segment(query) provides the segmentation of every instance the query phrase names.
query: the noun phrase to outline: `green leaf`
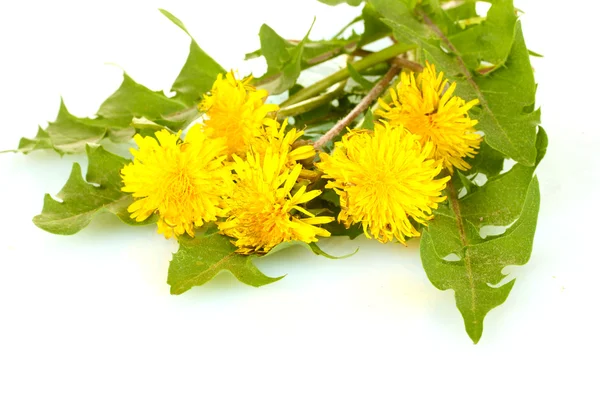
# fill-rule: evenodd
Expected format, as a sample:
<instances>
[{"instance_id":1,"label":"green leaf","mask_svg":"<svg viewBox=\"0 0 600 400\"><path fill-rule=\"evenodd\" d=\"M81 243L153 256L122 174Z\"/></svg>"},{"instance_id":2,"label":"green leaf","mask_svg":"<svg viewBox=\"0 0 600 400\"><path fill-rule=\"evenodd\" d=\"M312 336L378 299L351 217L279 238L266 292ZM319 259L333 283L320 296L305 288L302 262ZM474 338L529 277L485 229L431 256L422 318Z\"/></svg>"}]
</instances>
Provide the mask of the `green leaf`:
<instances>
[{"instance_id":1,"label":"green leaf","mask_svg":"<svg viewBox=\"0 0 600 400\"><path fill-rule=\"evenodd\" d=\"M179 249L174 255L170 265L167 283L171 286L171 294L181 294L196 286L201 286L213 279L217 274L223 271L228 271L232 274L241 282L251 286L258 287L281 280L284 276L272 278L265 275L255 266L254 261L295 246L301 246L318 255L333 259L345 258L355 254L358 248L354 253L339 257L330 255L318 247L316 243L309 244L298 241L282 242L265 255L242 255L235 252L237 248L231 242L231 238L221 235L214 227L209 229L204 235L195 237L183 236L179 238Z\"/></svg>"},{"instance_id":2,"label":"green leaf","mask_svg":"<svg viewBox=\"0 0 600 400\"><path fill-rule=\"evenodd\" d=\"M449 205L441 205L434 213L434 218L425 230L421 244L421 257L427 274L434 286L442 290L451 288L455 290L457 305L464 317L466 330L475 343L482 334L484 316L493 308L503 303L512 287L512 283L499 287L493 287L488 285L498 285L504 276L501 271L504 266L525 264L529 258L535 230L539 205L539 190L537 178L533 177L535 168L517 164L508 172L490 179L481 187L461 199L457 198L455 190L450 185L448 191ZM479 229L486 225L506 226L512 224L503 235L482 239ZM536 144L538 157L536 165L541 161L546 151L548 140L545 131L540 127ZM449 261L445 259L450 255L458 256L461 261Z\"/></svg>"},{"instance_id":3,"label":"green leaf","mask_svg":"<svg viewBox=\"0 0 600 400\"><path fill-rule=\"evenodd\" d=\"M379 37L383 37L387 36L391 33L391 29L386 24L381 21L382 15L378 13L371 3L366 3L362 11L362 18L364 22L364 32L359 43L359 47L367 44L370 42L370 38Z\"/></svg>"},{"instance_id":4,"label":"green leaf","mask_svg":"<svg viewBox=\"0 0 600 400\"><path fill-rule=\"evenodd\" d=\"M51 139L48 133L40 127L38 127L38 132L35 138L31 139L26 138L22 138L19 143L18 147L18 151L27 154L31 152L36 150L49 149L53 149L62 154L62 152L54 147Z\"/></svg>"},{"instance_id":5,"label":"green leaf","mask_svg":"<svg viewBox=\"0 0 600 400\"><path fill-rule=\"evenodd\" d=\"M89 164L85 181L82 177L81 167L78 163L74 163L71 174L67 182L57 196L61 201L54 200L49 194L45 195L43 211L32 220L39 228L55 234L70 235L78 232L89 224L95 215L102 212L109 212L118 216L123 222L133 225L140 225L154 223L154 219L150 218L140 224L130 218L127 208L133 201L131 195L121 192L121 184L120 171L128 160L108 152L101 147L87 146L87 152Z\"/></svg>"},{"instance_id":6,"label":"green leaf","mask_svg":"<svg viewBox=\"0 0 600 400\"><path fill-rule=\"evenodd\" d=\"M319 0L320 2L328 5L333 6L341 4L347 4L351 6L356 6L360 5L363 1L364 0Z\"/></svg>"},{"instance_id":7,"label":"green leaf","mask_svg":"<svg viewBox=\"0 0 600 400\"><path fill-rule=\"evenodd\" d=\"M187 120L172 117L187 110L186 105L177 100L166 97L164 93L152 91L136 82L125 73L123 81L117 90L101 105L96 118L80 118L71 114L62 100L56 120L49 123L46 129L38 130L38 135L33 139L23 138L19 145L19 150L25 153L40 149L53 149L60 153L79 153L85 151L87 145L93 145L98 144L107 137L114 142L128 142L136 131L132 124L133 119L145 119L151 121L157 125L175 130L179 129Z\"/></svg>"},{"instance_id":8,"label":"green leaf","mask_svg":"<svg viewBox=\"0 0 600 400\"><path fill-rule=\"evenodd\" d=\"M229 271L241 282L251 286L258 287L280 280L283 276L274 278L266 276L254 265L254 260L260 257L253 255L249 256L236 253L236 247L231 243L231 239L215 231L193 238L186 236L179 237L179 249L174 255L169 267L167 283L171 286L171 294L181 294L196 286L200 286L208 282L222 271Z\"/></svg>"},{"instance_id":9,"label":"green leaf","mask_svg":"<svg viewBox=\"0 0 600 400\"><path fill-rule=\"evenodd\" d=\"M372 0L373 4L379 12L387 18L384 22L389 23L397 37L409 39L421 46L422 58L434 64L451 79L457 82L457 94L466 100L478 98L480 105L471 111L479 121L477 128L485 133L487 143L493 148L520 163L527 166L534 166L536 157L535 148L536 127L539 123L540 115L539 110L534 110L536 87L527 49L523 37L520 22L514 23L514 39L511 43L510 51L503 67L484 75L471 71L459 50L428 15L417 9L417 13L426 24L421 24L406 4L392 0ZM485 46L480 43L476 46Z\"/></svg>"},{"instance_id":10,"label":"green leaf","mask_svg":"<svg viewBox=\"0 0 600 400\"><path fill-rule=\"evenodd\" d=\"M123 82L119 88L106 100L102 104L97 113L99 116L112 121L115 125L122 126L128 126L132 122L133 118L145 118L152 121L159 122L164 121L164 116L185 110L186 105L175 99L166 97L163 92L153 91L139 84L126 74L124 74Z\"/></svg>"},{"instance_id":11,"label":"green leaf","mask_svg":"<svg viewBox=\"0 0 600 400\"><path fill-rule=\"evenodd\" d=\"M280 94L294 86L302 70L302 59L304 48L308 40L308 36L315 21L301 42L292 47L272 29L266 25L262 26L260 32L261 52L266 58L268 65L268 71L264 76L258 79L258 84L263 88L269 91L270 94Z\"/></svg>"},{"instance_id":12,"label":"green leaf","mask_svg":"<svg viewBox=\"0 0 600 400\"><path fill-rule=\"evenodd\" d=\"M466 331L476 344L482 336L484 318L490 310L502 304L506 299L515 282L502 283L505 277L501 270L508 265L523 265L530 259L539 208L539 185L536 177L532 179L519 219L503 234L484 241L467 223L467 228L458 229L459 235L443 235L430 233L436 222L449 227L448 218L434 218L429 228L424 230L421 242L421 257L426 274L435 287L441 290L454 289L457 306L464 318ZM444 259L449 255L448 250L460 257L459 261L448 261ZM438 242L434 244L434 236Z\"/></svg>"},{"instance_id":13,"label":"green leaf","mask_svg":"<svg viewBox=\"0 0 600 400\"><path fill-rule=\"evenodd\" d=\"M449 37L449 39L453 44L467 66L472 69L477 69L482 61L488 62L498 67L504 64L511 50L514 39L515 31L515 27L517 19L512 0L496 0L492 4L488 12L486 19L480 24L473 25L459 33Z\"/></svg>"},{"instance_id":14,"label":"green leaf","mask_svg":"<svg viewBox=\"0 0 600 400\"><path fill-rule=\"evenodd\" d=\"M259 34L261 46L260 53L265 58L268 68L267 75L278 73L291 58L290 50L296 47L290 43L279 35L270 27L266 24L263 24L260 29Z\"/></svg>"},{"instance_id":15,"label":"green leaf","mask_svg":"<svg viewBox=\"0 0 600 400\"><path fill-rule=\"evenodd\" d=\"M504 163L505 157L503 154L492 148L487 144L484 136L484 141L481 142L480 148L474 158L469 164L473 167L467 172L472 173L484 173L488 179L497 175L502 171Z\"/></svg>"},{"instance_id":16,"label":"green leaf","mask_svg":"<svg viewBox=\"0 0 600 400\"><path fill-rule=\"evenodd\" d=\"M471 82L463 83L463 88L467 85L480 100L481 114L476 116L479 121L477 128L485 132L487 144L518 162L528 166L534 166L536 158L535 144L536 136L536 127L540 121L540 110L534 110L536 86L529 58L529 54L524 42L520 21L516 25L515 40L511 51L503 67L485 75L475 76Z\"/></svg>"},{"instance_id":17,"label":"green leaf","mask_svg":"<svg viewBox=\"0 0 600 400\"><path fill-rule=\"evenodd\" d=\"M375 84L362 76L352 65L351 63L347 63L347 68L351 78L366 90L368 91L368 90L372 89Z\"/></svg>"},{"instance_id":18,"label":"green leaf","mask_svg":"<svg viewBox=\"0 0 600 400\"><path fill-rule=\"evenodd\" d=\"M55 121L49 123L46 129L38 128L37 136L33 139L22 138L19 144L19 151L26 153L36 150L47 149L53 149L61 154L66 153L75 153L84 151L87 144L96 144L106 137L108 131L107 126L108 122L101 118L95 119L76 117L70 113L61 98L59 111Z\"/></svg>"},{"instance_id":19,"label":"green leaf","mask_svg":"<svg viewBox=\"0 0 600 400\"><path fill-rule=\"evenodd\" d=\"M163 9L158 10L180 28L189 36L191 40L188 58L181 71L170 89L178 94L174 98L190 106L196 104L201 98L203 94L209 91L217 77L221 73L225 73L225 70L212 58L202 50L181 21L169 12Z\"/></svg>"}]
</instances>

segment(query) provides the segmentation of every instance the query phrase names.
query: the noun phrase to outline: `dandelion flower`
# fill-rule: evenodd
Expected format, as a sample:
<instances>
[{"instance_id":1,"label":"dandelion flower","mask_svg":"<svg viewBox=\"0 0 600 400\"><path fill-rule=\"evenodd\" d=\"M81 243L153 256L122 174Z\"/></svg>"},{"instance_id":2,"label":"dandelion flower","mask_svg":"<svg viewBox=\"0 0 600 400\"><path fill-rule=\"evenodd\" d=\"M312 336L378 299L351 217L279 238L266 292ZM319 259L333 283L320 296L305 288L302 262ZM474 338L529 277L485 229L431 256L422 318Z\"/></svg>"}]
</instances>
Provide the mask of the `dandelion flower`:
<instances>
[{"instance_id":1,"label":"dandelion flower","mask_svg":"<svg viewBox=\"0 0 600 400\"><path fill-rule=\"evenodd\" d=\"M454 168L465 171L471 167L463 157L474 157L482 139L480 135L476 134L474 128L478 121L470 119L468 112L472 107L478 103L477 99L467 102L457 96L453 96L456 86L455 82L448 87L448 80L443 79L443 73L436 74L435 66L427 63L426 68L416 78L413 72L409 74L403 72L396 90L391 89L392 102L388 104L379 98L379 104L382 108L376 112L392 125L402 125L412 133L418 136L422 145L429 141L434 145L433 158L442 161L444 166L452 173Z\"/></svg>"},{"instance_id":2,"label":"dandelion flower","mask_svg":"<svg viewBox=\"0 0 600 400\"><path fill-rule=\"evenodd\" d=\"M226 194L231 172L223 163L226 157L224 140L209 139L202 133L199 125L194 125L188 132L184 142L180 141L179 136L163 130L156 133L156 138L137 135L133 138L140 149L131 151L135 159L121 170L124 185L122 191L131 193L136 200L128 208L132 218L141 222L156 212L159 216L158 225L158 232L163 234L166 238L187 233L193 237L195 227L202 226L204 222L213 221L225 214L221 198Z\"/></svg>"},{"instance_id":3,"label":"dandelion flower","mask_svg":"<svg viewBox=\"0 0 600 400\"><path fill-rule=\"evenodd\" d=\"M231 195L226 201L230 212L228 219L218 223L220 232L235 239L233 242L238 248L237 252L244 254L256 253L266 253L279 243L296 240L309 243L318 241L317 236L327 237L331 234L326 230L315 225L330 223L335 218L315 216L300 205L312 200L320 194L321 190L306 191L306 186L296 185L302 167L299 163L290 168L286 166L288 156L286 151L279 153L268 148L264 156L251 152L247 154L246 161L234 154L234 172L233 179L236 186Z\"/></svg>"},{"instance_id":4,"label":"dandelion flower","mask_svg":"<svg viewBox=\"0 0 600 400\"><path fill-rule=\"evenodd\" d=\"M395 238L403 244L408 237L420 236L410 220L424 225L431 217L432 209L437 208L437 204L446 198L440 195L450 177L435 179L442 169L441 162L429 158L434 146L430 141L422 147L415 135L408 132L400 125L395 126L376 124L374 132L362 130L350 132L337 143L332 154L321 154L321 162L316 165L325 173L324 177L331 179L326 186L340 195L341 211L337 219L347 226L360 223L366 236L385 243Z\"/></svg>"},{"instance_id":5,"label":"dandelion flower","mask_svg":"<svg viewBox=\"0 0 600 400\"><path fill-rule=\"evenodd\" d=\"M280 126L276 120L267 120L263 129L264 134L253 143L252 147L254 152L263 156L266 154L267 149L271 149L272 152L281 154L286 153L287 157L286 166L293 167L297 161L312 159L316 154L313 146L309 145L305 145L295 146L296 140L300 138L305 132L294 128L286 132L288 121L284 120Z\"/></svg>"},{"instance_id":6,"label":"dandelion flower","mask_svg":"<svg viewBox=\"0 0 600 400\"><path fill-rule=\"evenodd\" d=\"M219 74L209 94L205 95L198 108L206 113L204 124L204 129L211 138L225 138L227 147L227 153L230 157L232 154L245 155L250 146L256 138L262 135L261 128L268 119L266 115L279 109L276 104L265 104L264 101L268 95L267 90L258 90L249 83L252 77L241 80L236 79L232 71L225 75Z\"/></svg>"}]
</instances>

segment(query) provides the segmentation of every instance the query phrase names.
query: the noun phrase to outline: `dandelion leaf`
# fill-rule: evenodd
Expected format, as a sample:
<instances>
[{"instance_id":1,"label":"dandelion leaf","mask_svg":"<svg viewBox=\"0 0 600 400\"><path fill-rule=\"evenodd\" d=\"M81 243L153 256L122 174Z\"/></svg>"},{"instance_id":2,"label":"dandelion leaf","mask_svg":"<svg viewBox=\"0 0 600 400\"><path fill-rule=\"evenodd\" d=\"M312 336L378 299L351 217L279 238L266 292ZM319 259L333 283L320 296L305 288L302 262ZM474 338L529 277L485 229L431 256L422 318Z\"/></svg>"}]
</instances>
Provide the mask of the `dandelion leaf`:
<instances>
[{"instance_id":1,"label":"dandelion leaf","mask_svg":"<svg viewBox=\"0 0 600 400\"><path fill-rule=\"evenodd\" d=\"M212 85L219 73L225 73L225 70L212 58L200 48L198 44L181 21L163 8L159 11L185 32L189 36L191 40L188 57L182 69L172 86L171 91L176 92L175 98L190 106L194 105L201 99L203 94L207 92L211 89Z\"/></svg>"},{"instance_id":2,"label":"dandelion leaf","mask_svg":"<svg viewBox=\"0 0 600 400\"><path fill-rule=\"evenodd\" d=\"M109 212L118 216L123 222L133 225L147 224L154 222L153 217L139 224L130 218L126 208L134 201L131 195L121 192L121 184L120 171L128 160L108 152L101 147L87 145L87 152L89 163L86 179L83 179L81 168L78 163L74 163L71 174L67 182L57 196L59 202L47 194L44 199L42 213L34 217L33 222L40 228L54 234L71 235L86 227L97 214L103 212Z\"/></svg>"},{"instance_id":3,"label":"dandelion leaf","mask_svg":"<svg viewBox=\"0 0 600 400\"><path fill-rule=\"evenodd\" d=\"M440 290L454 289L457 306L464 318L466 331L476 344L483 333L483 321L488 312L505 301L514 283L501 283L506 278L501 269L509 265L523 265L530 259L540 203L539 184L534 176L535 168L516 164L511 170L489 180L481 187L459 200L452 191L448 191L449 205L440 206L435 213L435 217L424 231L421 243L421 256L424 268L432 284ZM548 141L545 131L540 127L537 139L537 166L545 153ZM480 234L480 228L487 225L509 226L503 234L483 238ZM459 261L448 261L450 254L459 257Z\"/></svg>"},{"instance_id":4,"label":"dandelion leaf","mask_svg":"<svg viewBox=\"0 0 600 400\"><path fill-rule=\"evenodd\" d=\"M196 286L201 286L213 279L217 274L223 271L227 271L234 275L239 281L251 286L257 287L278 281L282 276L273 278L265 275L255 266L254 260L259 257L242 255L235 252L237 248L231 243L231 239L213 230L203 235L199 235L193 238L186 235L179 238L179 249L174 255L170 264L167 282L171 288L171 294L181 294Z\"/></svg>"}]
</instances>

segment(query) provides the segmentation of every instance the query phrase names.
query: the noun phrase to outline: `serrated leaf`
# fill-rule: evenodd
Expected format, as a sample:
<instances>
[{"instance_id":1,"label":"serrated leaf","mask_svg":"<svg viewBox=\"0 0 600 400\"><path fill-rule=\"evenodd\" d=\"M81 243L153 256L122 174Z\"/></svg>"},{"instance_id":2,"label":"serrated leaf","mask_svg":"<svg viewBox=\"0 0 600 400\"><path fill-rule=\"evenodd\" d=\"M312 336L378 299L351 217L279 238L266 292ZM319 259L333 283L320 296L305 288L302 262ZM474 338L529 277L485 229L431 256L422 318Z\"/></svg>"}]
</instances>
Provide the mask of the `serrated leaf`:
<instances>
[{"instance_id":1,"label":"serrated leaf","mask_svg":"<svg viewBox=\"0 0 600 400\"><path fill-rule=\"evenodd\" d=\"M38 150L49 149L53 149L62 154L62 152L54 147L52 143L51 139L47 132L40 127L38 127L38 132L34 139L25 138L21 138L18 147L18 151L22 152L23 154L27 154L33 151Z\"/></svg>"},{"instance_id":2,"label":"serrated leaf","mask_svg":"<svg viewBox=\"0 0 600 400\"><path fill-rule=\"evenodd\" d=\"M504 163L505 157L503 154L492 148L488 145L484 138L477 153L471 162L469 162L472 168L467 172L472 173L484 173L488 179L498 175L502 171Z\"/></svg>"},{"instance_id":3,"label":"serrated leaf","mask_svg":"<svg viewBox=\"0 0 600 400\"><path fill-rule=\"evenodd\" d=\"M68 181L56 197L62 201L57 201L47 194L44 199L44 205L41 213L32 220L38 227L54 234L71 235L86 227L97 214L103 212L109 212L118 216L123 222L133 225L139 225L153 223L155 219L151 218L139 223L130 218L127 208L133 201L131 195L121 192L121 185L120 171L128 160L108 152L101 147L86 146L89 163L86 180L83 179L80 165L75 162Z\"/></svg>"},{"instance_id":4,"label":"serrated leaf","mask_svg":"<svg viewBox=\"0 0 600 400\"><path fill-rule=\"evenodd\" d=\"M476 232L469 228L458 229L459 239L457 244L456 236L445 235L437 235L437 239L440 243L434 243L433 236L430 232L437 219L433 220L431 226L424 230L421 242L421 258L428 277L434 286L441 290L454 289L457 306L464 318L466 331L476 344L482 336L484 318L490 310L502 304L506 299L514 284L514 280L504 284L500 284L505 277L501 270L508 265L523 265L528 261L531 253L539 208L539 185L536 177L532 179L519 219L503 234L484 241ZM444 259L448 250L460 257L460 261L448 261ZM443 219L440 223L450 226Z\"/></svg>"},{"instance_id":5,"label":"serrated leaf","mask_svg":"<svg viewBox=\"0 0 600 400\"><path fill-rule=\"evenodd\" d=\"M231 243L231 238L219 234L217 229L212 226L202 235L198 235L194 238L183 236L179 238L179 249L174 255L170 265L167 283L171 286L171 294L181 294L196 286L201 286L213 279L216 275L224 271L230 272L241 282L254 287L258 287L281 280L286 275L273 278L266 275L259 270L254 263L255 260L264 258L294 246L301 246L318 255L333 259L339 259L348 257L356 253L357 249L354 253L339 257L330 255L322 250L314 243L309 244L298 241L283 242L276 246L268 253L262 256L254 255L242 255L235 252L237 248Z\"/></svg>"},{"instance_id":6,"label":"serrated leaf","mask_svg":"<svg viewBox=\"0 0 600 400\"><path fill-rule=\"evenodd\" d=\"M259 257L242 255L235 252L236 248L231 242L231 238L219 234L216 230L204 235L193 238L184 235L179 238L179 249L174 255L170 264L167 283L171 286L171 294L181 294L196 286L200 286L208 282L222 271L229 271L241 282L251 286L257 287L275 282L284 276L274 278L264 275L254 264L254 260Z\"/></svg>"},{"instance_id":7,"label":"serrated leaf","mask_svg":"<svg viewBox=\"0 0 600 400\"><path fill-rule=\"evenodd\" d=\"M55 121L49 123L47 129L38 128L38 133L34 139L22 138L19 144L18 150L24 153L28 153L35 150L49 149L53 149L60 154L67 153L75 153L84 151L87 144L96 144L106 137L108 130L107 125L109 123L101 118L95 119L77 117L71 114L64 103L61 98L60 108Z\"/></svg>"},{"instance_id":8,"label":"serrated leaf","mask_svg":"<svg viewBox=\"0 0 600 400\"><path fill-rule=\"evenodd\" d=\"M189 36L191 40L188 57L181 71L170 89L178 94L174 97L189 106L193 105L201 99L202 95L210 90L219 73L225 73L225 70L212 58L202 50L181 21L171 13L163 9L158 10L180 28Z\"/></svg>"},{"instance_id":9,"label":"serrated leaf","mask_svg":"<svg viewBox=\"0 0 600 400\"><path fill-rule=\"evenodd\" d=\"M20 143L19 150L25 152L41 149L53 149L60 153L77 153L85 151L87 145L99 144L103 139L108 138L114 142L128 142L137 130L131 125L134 118L143 118L151 121L160 126L176 130L184 124L185 120L169 117L185 111L186 105L177 100L169 98L162 92L155 92L136 82L125 73L123 81L117 90L101 105L96 118L83 118L72 115L68 110L62 99L56 120L49 123L47 128L42 130L34 139L23 138Z\"/></svg>"},{"instance_id":10,"label":"serrated leaf","mask_svg":"<svg viewBox=\"0 0 600 400\"><path fill-rule=\"evenodd\" d=\"M525 264L529 258L535 230L539 205L539 189L537 180L533 175L536 168L517 164L507 172L489 179L485 184L458 200L456 190L450 183L447 191L449 204L440 205L424 232L421 244L421 258L427 274L434 286L442 290L452 288L456 291L457 306L463 315L467 332L475 343L482 334L484 316L493 308L503 303L511 289L512 283L496 288L488 285L498 285L504 276L501 271L504 266ZM511 224L504 234L483 239L480 234L480 227L487 225L497 225L506 226ZM536 144L538 157L535 166L541 162L548 144L548 137L540 126ZM461 261L449 261L445 258L451 255L458 256ZM453 177L452 184L461 178Z\"/></svg>"},{"instance_id":11,"label":"serrated leaf","mask_svg":"<svg viewBox=\"0 0 600 400\"><path fill-rule=\"evenodd\" d=\"M463 217L477 227L488 225L498 225L503 226L511 224L518 216L521 211L535 169L544 156L548 143L547 135L544 129L540 127L537 139L537 152L538 156L535 166L529 167L518 164L514 165L509 171L501 175L491 178L480 188L460 200L461 213Z\"/></svg>"},{"instance_id":12,"label":"serrated leaf","mask_svg":"<svg viewBox=\"0 0 600 400\"><path fill-rule=\"evenodd\" d=\"M97 113L99 116L112 121L117 125L124 126L129 126L133 118L145 118L152 121L163 121L165 115L171 114L182 111L186 108L185 104L175 99L166 97L164 93L159 91L153 91L137 83L128 74L124 73L122 85L107 99L103 102Z\"/></svg>"}]
</instances>

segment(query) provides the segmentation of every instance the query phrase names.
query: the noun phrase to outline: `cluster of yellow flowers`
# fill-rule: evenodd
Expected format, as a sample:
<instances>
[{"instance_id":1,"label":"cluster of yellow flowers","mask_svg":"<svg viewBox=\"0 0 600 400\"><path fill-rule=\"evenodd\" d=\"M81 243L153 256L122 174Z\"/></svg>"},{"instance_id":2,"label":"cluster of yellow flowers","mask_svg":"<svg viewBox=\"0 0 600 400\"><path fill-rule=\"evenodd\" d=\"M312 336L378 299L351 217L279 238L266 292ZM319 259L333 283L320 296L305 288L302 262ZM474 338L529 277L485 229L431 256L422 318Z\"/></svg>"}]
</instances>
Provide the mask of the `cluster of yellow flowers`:
<instances>
[{"instance_id":1,"label":"cluster of yellow flowers","mask_svg":"<svg viewBox=\"0 0 600 400\"><path fill-rule=\"evenodd\" d=\"M477 99L467 103L459 97L453 95L456 83L449 85L441 73L437 74L434 65L427 64L423 72L416 77L414 73L402 73L396 89L389 90L392 100L389 104L379 98L380 109L375 113L384 120L376 124L373 131L351 130L336 144L332 155L321 154L321 162L315 165L325 173L324 177L331 179L326 186L339 194L342 210L337 219L348 227L353 224L360 223L366 236L374 238L384 243L396 239L403 244L407 238L420 235L412 221L424 225L432 218L432 209L437 208L437 204L445 199L441 194L451 176L439 177L440 173L445 167L451 175L454 167L463 171L470 168L464 157L473 158L483 138L473 130L478 121L470 119L468 112L477 103Z\"/></svg>"},{"instance_id":2,"label":"cluster of yellow flowers","mask_svg":"<svg viewBox=\"0 0 600 400\"><path fill-rule=\"evenodd\" d=\"M205 95L198 108L205 113L203 119L188 130L183 140L176 134L163 130L150 137L134 136L138 149L132 149L133 161L122 169L123 191L131 193L135 200L128 209L134 219L141 222L153 214L158 214L158 231L168 237L188 234L194 237L194 229L214 220L222 234L229 236L242 254L265 253L281 242L295 240L311 243L331 234L319 225L334 221L334 217L315 215L306 209L306 203L320 196L321 190L308 190L308 186L318 173L303 166L302 161L313 160L316 154L312 146L295 143L303 134L302 130L288 129L287 121L280 123L274 118L279 106L265 103L268 93L250 85L251 78L240 80L231 72L217 78L210 93ZM325 187L332 188L340 197L341 210L337 219L346 225L361 224L366 235L385 243L394 239L404 243L408 237L420 236L416 224L426 224L437 204L445 199L442 193L450 176L441 177L444 167L452 174L454 168L465 170L471 167L463 158L474 156L481 140L472 127L478 122L469 118L468 112L478 101L466 102L453 94L455 86L436 73L434 66L428 64L420 75L403 73L395 90L391 89L391 104L380 99L377 113L382 119L373 130L351 130L336 144L332 154L321 153L317 167L328 181Z\"/></svg>"},{"instance_id":3,"label":"cluster of yellow flowers","mask_svg":"<svg viewBox=\"0 0 600 400\"><path fill-rule=\"evenodd\" d=\"M315 225L331 222L334 217L317 217L300 206L322 194L319 190L306 191L308 182L303 176L312 176L297 162L315 157L315 150L309 145L291 147L304 132L295 129L287 130L287 122L279 124L271 115L279 109L277 105L265 103L268 93L263 90L258 90L249 84L250 78L239 80L231 72L217 78L210 93L205 95L198 108L205 113L203 120L190 128L184 138L164 130L156 133L156 138L136 135L134 139L139 149L132 149L134 161L122 169L123 191L131 193L136 200L128 209L134 219L141 221L155 213L159 214L158 230L168 238L186 233L193 237L195 229L210 221L216 222L221 233L233 238L239 253L267 252L282 241L301 240L308 243L317 241L317 236L329 236L329 232Z\"/></svg>"}]
</instances>

